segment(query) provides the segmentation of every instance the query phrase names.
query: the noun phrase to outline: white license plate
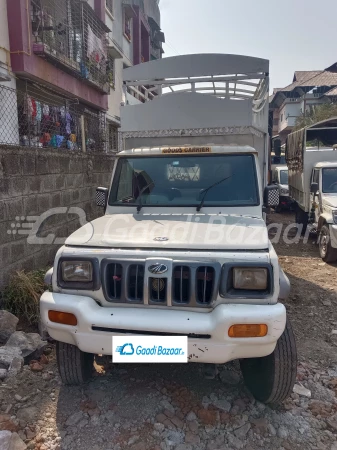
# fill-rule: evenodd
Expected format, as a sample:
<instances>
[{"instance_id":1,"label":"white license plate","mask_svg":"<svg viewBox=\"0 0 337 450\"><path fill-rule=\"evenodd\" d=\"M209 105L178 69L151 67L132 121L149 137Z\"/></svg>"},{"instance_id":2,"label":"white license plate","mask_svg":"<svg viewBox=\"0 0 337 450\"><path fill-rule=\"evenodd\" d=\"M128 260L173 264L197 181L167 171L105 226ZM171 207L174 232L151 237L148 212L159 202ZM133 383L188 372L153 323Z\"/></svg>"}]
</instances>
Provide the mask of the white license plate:
<instances>
[{"instance_id":1,"label":"white license plate","mask_svg":"<svg viewBox=\"0 0 337 450\"><path fill-rule=\"evenodd\" d=\"M188 341L187 336L142 336L114 336L112 339L112 357L113 363L187 363L188 359Z\"/></svg>"}]
</instances>

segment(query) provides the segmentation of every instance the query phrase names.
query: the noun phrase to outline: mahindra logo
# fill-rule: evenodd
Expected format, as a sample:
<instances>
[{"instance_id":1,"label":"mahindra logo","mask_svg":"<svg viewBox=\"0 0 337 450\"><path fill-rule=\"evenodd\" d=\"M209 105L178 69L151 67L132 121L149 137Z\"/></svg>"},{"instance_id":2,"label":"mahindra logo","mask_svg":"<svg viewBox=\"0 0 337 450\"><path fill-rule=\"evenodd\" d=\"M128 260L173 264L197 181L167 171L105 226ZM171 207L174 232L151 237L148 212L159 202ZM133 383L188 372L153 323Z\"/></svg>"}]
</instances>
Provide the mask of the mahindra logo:
<instances>
[{"instance_id":1,"label":"mahindra logo","mask_svg":"<svg viewBox=\"0 0 337 450\"><path fill-rule=\"evenodd\" d=\"M155 265L151 265L148 269L151 273L159 275L162 274L166 273L168 271L168 267L166 265L162 264L153 264Z\"/></svg>"}]
</instances>

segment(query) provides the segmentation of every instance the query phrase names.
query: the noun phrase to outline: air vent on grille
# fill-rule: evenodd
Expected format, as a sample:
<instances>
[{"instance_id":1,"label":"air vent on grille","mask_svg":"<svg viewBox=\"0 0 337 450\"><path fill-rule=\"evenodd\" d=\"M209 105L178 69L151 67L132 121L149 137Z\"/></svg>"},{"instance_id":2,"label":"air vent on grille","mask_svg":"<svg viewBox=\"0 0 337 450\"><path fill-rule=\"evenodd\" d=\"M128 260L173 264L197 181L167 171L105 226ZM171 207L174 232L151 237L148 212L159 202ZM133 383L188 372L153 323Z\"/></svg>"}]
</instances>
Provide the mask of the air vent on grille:
<instances>
[{"instance_id":1,"label":"air vent on grille","mask_svg":"<svg viewBox=\"0 0 337 450\"><path fill-rule=\"evenodd\" d=\"M128 296L130 300L139 301L143 301L144 278L144 266L139 264L129 266L128 277Z\"/></svg>"},{"instance_id":2,"label":"air vent on grille","mask_svg":"<svg viewBox=\"0 0 337 450\"><path fill-rule=\"evenodd\" d=\"M107 276L109 281L108 286L109 292L109 296L114 299L119 299L121 298L122 288L122 281L123 271L122 266L121 264L113 263L108 266L107 272Z\"/></svg>"},{"instance_id":3,"label":"air vent on grille","mask_svg":"<svg viewBox=\"0 0 337 450\"><path fill-rule=\"evenodd\" d=\"M175 266L173 273L173 300L178 303L185 304L189 302L190 298L190 268L187 266Z\"/></svg>"},{"instance_id":4,"label":"air vent on grille","mask_svg":"<svg viewBox=\"0 0 337 450\"><path fill-rule=\"evenodd\" d=\"M198 303L207 304L211 303L212 298L214 283L215 275L215 271L213 267L202 266L197 268L197 290L196 295Z\"/></svg>"},{"instance_id":5,"label":"air vent on grille","mask_svg":"<svg viewBox=\"0 0 337 450\"><path fill-rule=\"evenodd\" d=\"M161 303L165 303L166 299L167 291L167 278L149 278L149 284L150 298L152 302Z\"/></svg>"}]
</instances>

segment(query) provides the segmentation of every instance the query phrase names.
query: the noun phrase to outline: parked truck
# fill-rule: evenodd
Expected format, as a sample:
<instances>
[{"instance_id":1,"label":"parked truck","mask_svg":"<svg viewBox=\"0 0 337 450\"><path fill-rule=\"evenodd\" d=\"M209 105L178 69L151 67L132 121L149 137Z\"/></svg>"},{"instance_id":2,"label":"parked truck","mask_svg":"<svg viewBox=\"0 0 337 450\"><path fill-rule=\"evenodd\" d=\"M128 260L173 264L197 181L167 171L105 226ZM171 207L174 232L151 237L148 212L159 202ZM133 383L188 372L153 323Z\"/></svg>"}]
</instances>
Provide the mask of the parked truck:
<instances>
[{"instance_id":1,"label":"parked truck","mask_svg":"<svg viewBox=\"0 0 337 450\"><path fill-rule=\"evenodd\" d=\"M333 262L337 260L337 133L337 118L331 118L290 134L287 140L286 158L289 171L289 189L290 197L295 201L296 223L302 226L303 235L306 230L316 232L318 236L319 252L324 262Z\"/></svg>"},{"instance_id":2,"label":"parked truck","mask_svg":"<svg viewBox=\"0 0 337 450\"><path fill-rule=\"evenodd\" d=\"M293 202L289 195L288 176L288 167L285 165L277 165L273 167L272 174L272 182L278 187L279 191L280 198L279 205L275 208L279 213L283 210L288 210L292 208Z\"/></svg>"},{"instance_id":3,"label":"parked truck","mask_svg":"<svg viewBox=\"0 0 337 450\"><path fill-rule=\"evenodd\" d=\"M280 268L276 253L269 240L263 210L279 203L278 187L267 185L268 161L268 118L269 64L267 60L243 56L207 54L180 56L150 62L124 70L125 105L121 113L121 139L110 186L97 189L97 204L104 208L105 214L72 234L56 255L53 271L46 278L52 283L53 291L43 293L41 300L41 317L49 333L57 342L57 358L62 381L67 384L81 383L90 377L94 355L113 355L112 337L152 336L154 342L161 336L188 336L188 362L207 364L209 368L238 358L246 384L256 398L265 403L281 401L291 393L296 375L296 344L283 301L289 293L289 281Z\"/></svg>"}]
</instances>

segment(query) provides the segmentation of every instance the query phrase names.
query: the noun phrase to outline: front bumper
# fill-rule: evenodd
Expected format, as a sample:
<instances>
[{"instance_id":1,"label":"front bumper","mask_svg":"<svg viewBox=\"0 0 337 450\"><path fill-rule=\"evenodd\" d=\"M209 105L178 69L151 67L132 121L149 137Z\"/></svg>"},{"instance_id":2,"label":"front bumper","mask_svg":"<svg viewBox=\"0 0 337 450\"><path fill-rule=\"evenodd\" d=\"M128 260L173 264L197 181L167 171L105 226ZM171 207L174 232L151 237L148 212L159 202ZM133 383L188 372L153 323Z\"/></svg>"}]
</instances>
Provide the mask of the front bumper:
<instances>
[{"instance_id":1,"label":"front bumper","mask_svg":"<svg viewBox=\"0 0 337 450\"><path fill-rule=\"evenodd\" d=\"M75 345L81 350L88 353L112 355L112 336L131 334L142 334L142 332L175 334L201 336L188 339L189 361L196 362L221 364L235 359L267 356L274 351L277 341L284 331L286 322L286 311L284 305L280 304L272 305L252 305L222 304L218 306L210 313L167 309L126 307L100 307L91 297L77 296L47 292L41 296L40 307L42 320L52 338L59 341ZM229 338L228 329L235 324L255 324L263 323L268 325L268 334L261 338ZM77 326L70 326L51 322L48 317L48 310L53 310L72 313L76 315L78 322Z\"/></svg>"}]
</instances>

